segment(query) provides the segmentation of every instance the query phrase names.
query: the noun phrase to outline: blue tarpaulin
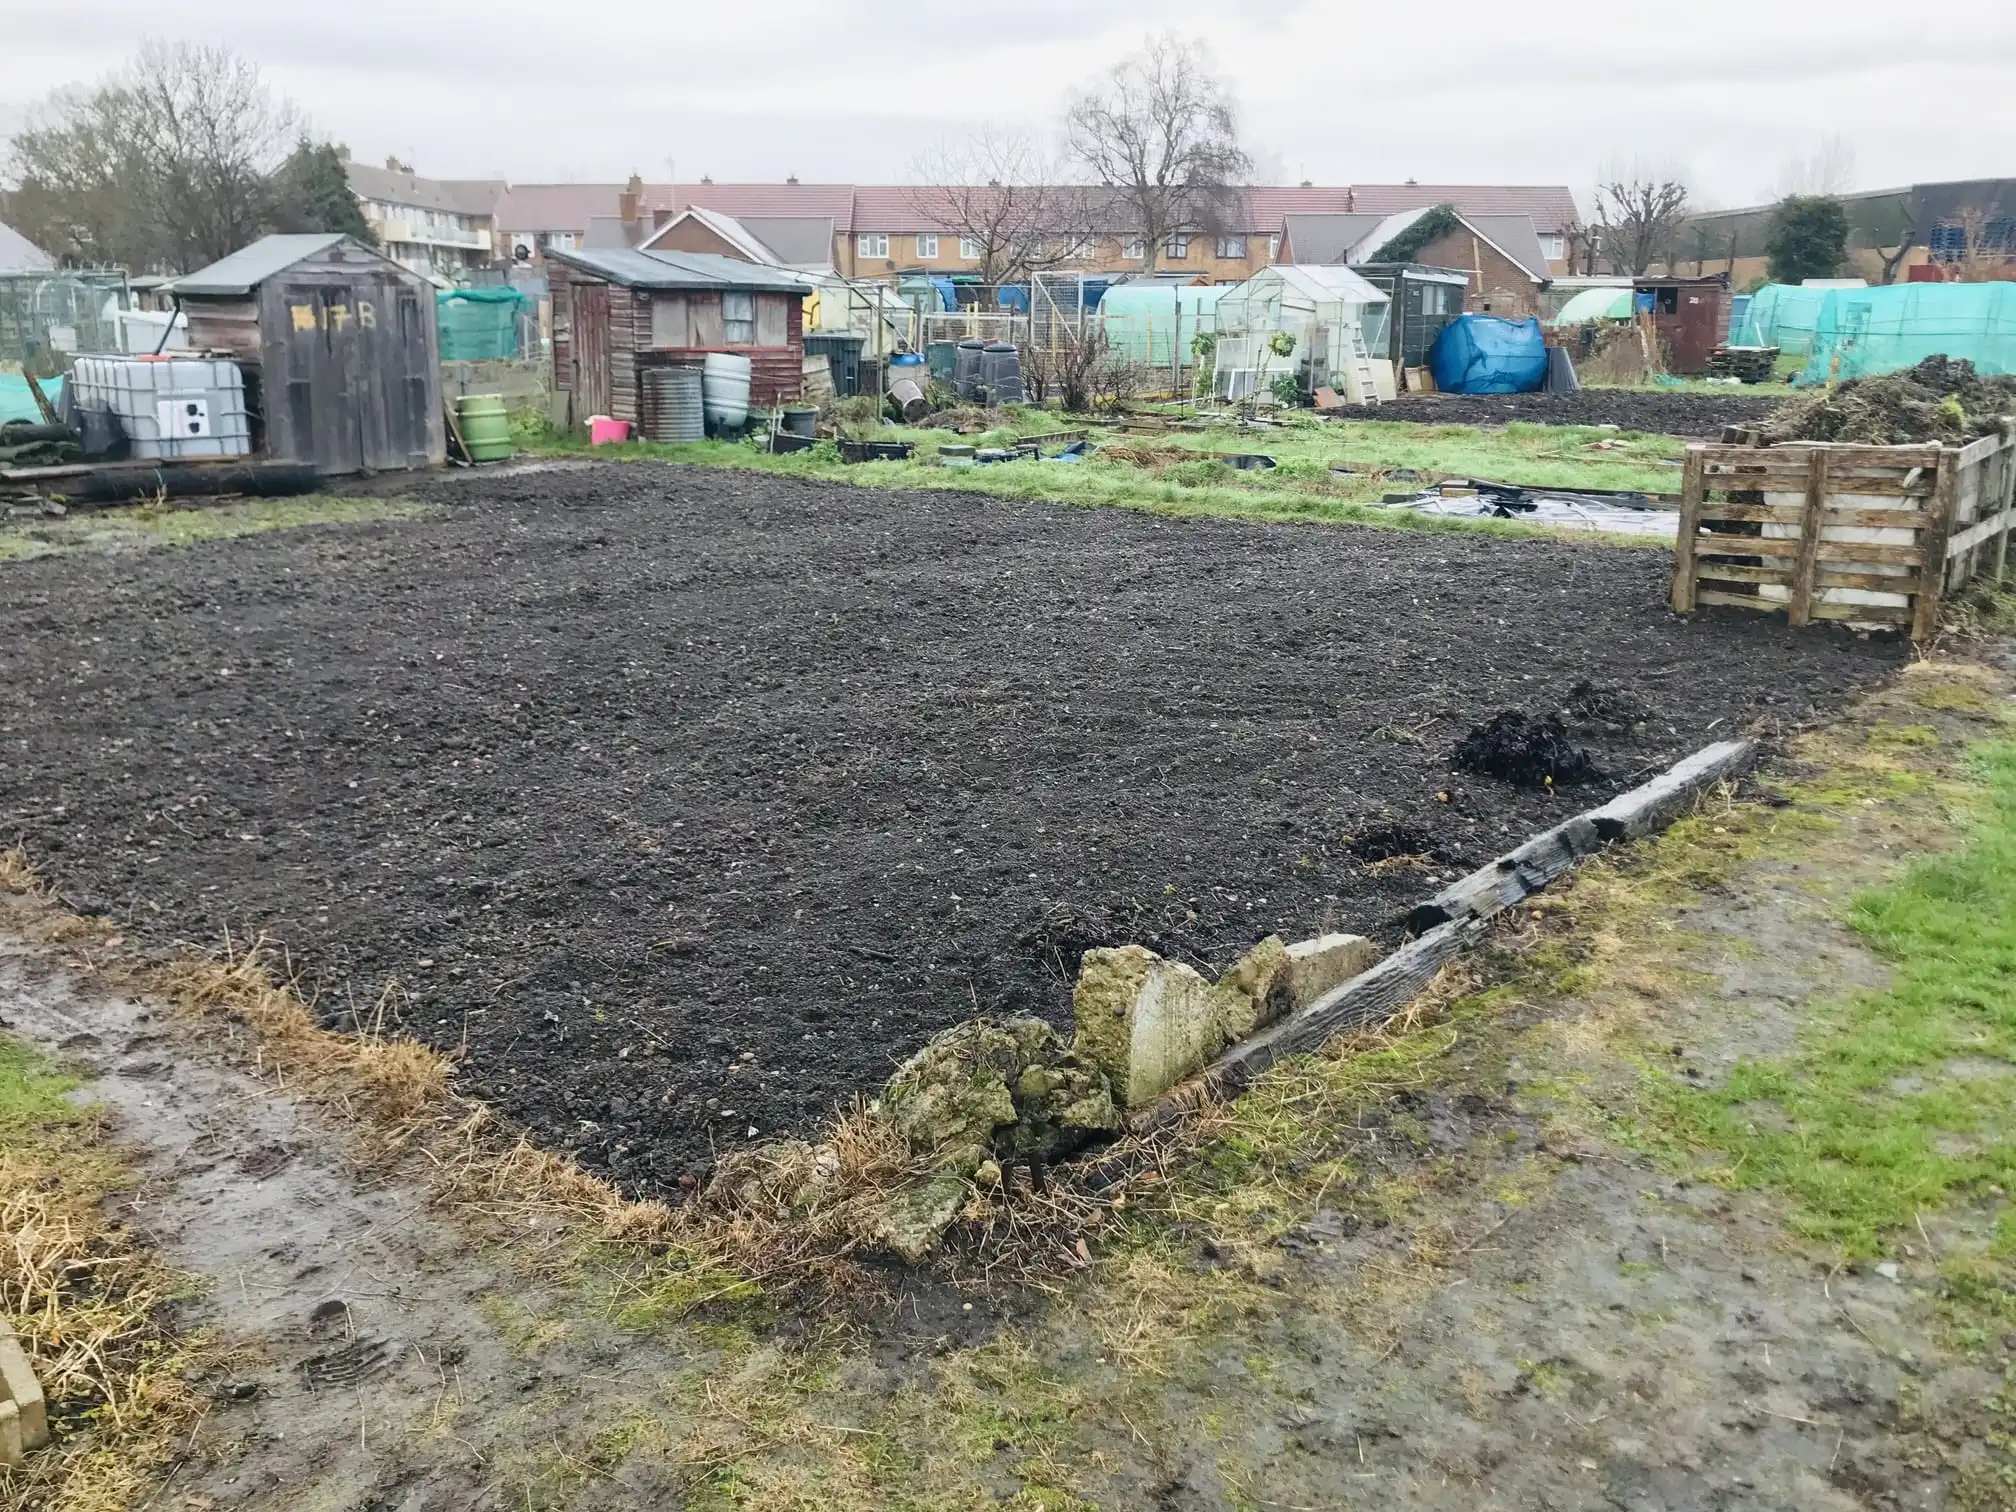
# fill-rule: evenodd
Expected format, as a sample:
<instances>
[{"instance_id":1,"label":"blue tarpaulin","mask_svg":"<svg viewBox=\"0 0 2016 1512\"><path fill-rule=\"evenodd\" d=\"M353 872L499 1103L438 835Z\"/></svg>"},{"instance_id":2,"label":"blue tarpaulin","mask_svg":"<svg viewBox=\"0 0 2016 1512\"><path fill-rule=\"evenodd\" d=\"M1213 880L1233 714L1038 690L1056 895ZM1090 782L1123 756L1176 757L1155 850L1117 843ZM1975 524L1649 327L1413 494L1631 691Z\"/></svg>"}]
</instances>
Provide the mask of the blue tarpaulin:
<instances>
[{"instance_id":1,"label":"blue tarpaulin","mask_svg":"<svg viewBox=\"0 0 2016 1512\"><path fill-rule=\"evenodd\" d=\"M1484 315L1468 314L1458 317L1439 334L1430 350L1428 364L1438 390L1449 393L1476 394L1537 392L1544 384L1549 359L1538 319L1515 321Z\"/></svg>"},{"instance_id":2,"label":"blue tarpaulin","mask_svg":"<svg viewBox=\"0 0 2016 1512\"><path fill-rule=\"evenodd\" d=\"M27 380L20 375L0 373L0 422L15 420L39 422L44 418L35 402ZM39 388L53 407L60 407L63 379L46 377L38 380Z\"/></svg>"}]
</instances>

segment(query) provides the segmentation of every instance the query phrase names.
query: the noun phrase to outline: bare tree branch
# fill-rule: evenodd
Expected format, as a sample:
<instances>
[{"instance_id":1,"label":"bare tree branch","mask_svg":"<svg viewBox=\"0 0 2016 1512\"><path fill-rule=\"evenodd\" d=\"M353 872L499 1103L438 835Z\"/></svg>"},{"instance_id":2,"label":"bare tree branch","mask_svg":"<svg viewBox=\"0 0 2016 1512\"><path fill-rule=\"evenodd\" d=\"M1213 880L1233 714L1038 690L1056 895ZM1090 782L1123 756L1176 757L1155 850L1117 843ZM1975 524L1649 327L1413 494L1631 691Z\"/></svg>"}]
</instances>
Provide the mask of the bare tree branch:
<instances>
[{"instance_id":1,"label":"bare tree branch","mask_svg":"<svg viewBox=\"0 0 2016 1512\"><path fill-rule=\"evenodd\" d=\"M1202 46L1165 35L1150 39L1143 51L1117 64L1098 85L1075 96L1066 117L1068 152L1098 183L1111 189L1115 203L1106 219L1126 222L1102 229L1138 235L1143 240L1146 268L1152 271L1171 236L1226 230L1238 206L1238 191L1251 171L1251 160L1239 144L1235 105L1211 72Z\"/></svg>"},{"instance_id":2,"label":"bare tree branch","mask_svg":"<svg viewBox=\"0 0 2016 1512\"><path fill-rule=\"evenodd\" d=\"M912 171L921 183L906 193L910 206L928 226L972 246L982 284L999 284L1053 267L1066 258L1059 243L1085 235L1083 196L1075 189L1056 185L1056 169L1026 136L986 129L961 145L941 147L919 158Z\"/></svg>"},{"instance_id":3,"label":"bare tree branch","mask_svg":"<svg viewBox=\"0 0 2016 1512\"><path fill-rule=\"evenodd\" d=\"M1596 188L1596 207L1602 244L1614 267L1635 277L1644 275L1655 260L1670 259L1677 232L1687 217L1688 189L1678 178L1633 169L1629 174L1614 175Z\"/></svg>"}]
</instances>

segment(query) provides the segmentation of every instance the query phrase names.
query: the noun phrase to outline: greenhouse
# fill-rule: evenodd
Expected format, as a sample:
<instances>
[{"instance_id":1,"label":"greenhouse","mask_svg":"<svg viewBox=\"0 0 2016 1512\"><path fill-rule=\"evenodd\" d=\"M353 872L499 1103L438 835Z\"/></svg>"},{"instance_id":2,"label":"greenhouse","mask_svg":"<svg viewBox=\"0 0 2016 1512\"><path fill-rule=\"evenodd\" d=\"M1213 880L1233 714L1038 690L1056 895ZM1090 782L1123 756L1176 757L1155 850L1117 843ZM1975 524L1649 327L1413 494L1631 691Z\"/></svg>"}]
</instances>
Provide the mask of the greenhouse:
<instances>
[{"instance_id":1,"label":"greenhouse","mask_svg":"<svg viewBox=\"0 0 2016 1512\"><path fill-rule=\"evenodd\" d=\"M1098 309L1111 350L1128 361L1164 370L1177 363L1187 367L1193 360L1193 341L1197 335L1216 331L1216 308L1230 285L1182 285L1148 282L1117 285L1106 292Z\"/></svg>"},{"instance_id":2,"label":"greenhouse","mask_svg":"<svg viewBox=\"0 0 2016 1512\"><path fill-rule=\"evenodd\" d=\"M1393 398L1395 392L1392 365L1383 355L1388 345L1389 297L1347 267L1332 265L1283 265L1267 268L1225 291L1217 304L1216 393L1228 399L1240 399L1269 388L1285 374L1295 378L1305 393L1327 385L1353 404Z\"/></svg>"},{"instance_id":3,"label":"greenhouse","mask_svg":"<svg viewBox=\"0 0 2016 1512\"><path fill-rule=\"evenodd\" d=\"M1546 324L1553 326L1579 325L1602 320L1629 321L1633 313L1633 290L1629 287L1613 288L1589 288L1576 293Z\"/></svg>"},{"instance_id":4,"label":"greenhouse","mask_svg":"<svg viewBox=\"0 0 2016 1512\"><path fill-rule=\"evenodd\" d=\"M1875 287L1827 289L1814 321L1810 355L1797 383L1807 384L1883 375L1911 367L1930 355L1969 360L1982 375L2016 375L2016 282L1963 283L1912 283Z\"/></svg>"},{"instance_id":5,"label":"greenhouse","mask_svg":"<svg viewBox=\"0 0 2016 1512\"><path fill-rule=\"evenodd\" d=\"M1756 292L1732 338L1733 345L1774 346L1786 355L1805 356L1811 351L1816 320L1826 298L1837 290L1811 286L1768 284Z\"/></svg>"}]
</instances>

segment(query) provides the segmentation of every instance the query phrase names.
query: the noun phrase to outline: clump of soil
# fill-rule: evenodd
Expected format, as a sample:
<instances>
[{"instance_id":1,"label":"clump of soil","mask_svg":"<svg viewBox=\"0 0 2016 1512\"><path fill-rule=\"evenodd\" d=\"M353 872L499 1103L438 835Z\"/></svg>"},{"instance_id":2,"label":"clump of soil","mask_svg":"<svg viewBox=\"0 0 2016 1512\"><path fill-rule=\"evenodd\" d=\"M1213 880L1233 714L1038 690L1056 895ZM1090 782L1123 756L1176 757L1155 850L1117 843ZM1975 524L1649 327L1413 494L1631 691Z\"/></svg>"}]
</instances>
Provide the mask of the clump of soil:
<instances>
[{"instance_id":1,"label":"clump of soil","mask_svg":"<svg viewBox=\"0 0 2016 1512\"><path fill-rule=\"evenodd\" d=\"M1570 740L1566 726L1557 714L1532 716L1517 710L1504 710L1472 728L1457 745L1454 763L1463 769L1498 778L1522 786L1568 785L1595 781L1602 775L1592 757Z\"/></svg>"},{"instance_id":2,"label":"clump of soil","mask_svg":"<svg viewBox=\"0 0 2016 1512\"><path fill-rule=\"evenodd\" d=\"M1381 821L1361 828L1346 841L1346 849L1358 859L1373 863L1400 858L1418 857L1445 862L1451 858L1436 837L1423 828L1398 821Z\"/></svg>"},{"instance_id":3,"label":"clump of soil","mask_svg":"<svg viewBox=\"0 0 2016 1512\"><path fill-rule=\"evenodd\" d=\"M1788 400L1777 409L1763 429L1763 439L1774 442L1798 440L1886 445L1965 441L1995 432L2002 417L2016 412L2016 377L1983 377L1969 361L1933 356L1902 372L1844 382L1838 388Z\"/></svg>"}]
</instances>

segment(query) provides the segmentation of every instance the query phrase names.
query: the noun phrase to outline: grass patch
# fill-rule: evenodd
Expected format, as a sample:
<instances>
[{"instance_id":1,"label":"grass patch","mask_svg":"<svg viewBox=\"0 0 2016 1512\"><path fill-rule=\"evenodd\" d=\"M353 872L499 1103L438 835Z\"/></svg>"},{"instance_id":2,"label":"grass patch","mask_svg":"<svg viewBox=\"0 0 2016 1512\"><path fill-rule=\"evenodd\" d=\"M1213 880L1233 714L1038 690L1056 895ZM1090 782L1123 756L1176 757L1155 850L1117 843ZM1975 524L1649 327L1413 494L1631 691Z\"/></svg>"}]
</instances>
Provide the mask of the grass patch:
<instances>
[{"instance_id":1,"label":"grass patch","mask_svg":"<svg viewBox=\"0 0 2016 1512\"><path fill-rule=\"evenodd\" d=\"M1336 423L1309 419L1260 432L1220 429L1107 439L1144 463L1096 456L1080 463L1018 462L955 470L937 466L937 446L976 440L949 432L887 426L878 436L917 444L912 461L844 464L831 444L775 457L746 442L638 443L591 449L597 459L663 461L738 468L857 486L896 489L948 489L1090 507L1133 508L1175 517L1220 516L1272 522L1344 523L1439 533L1481 533L1524 538L1563 538L1666 550L1664 541L1492 519L1453 518L1382 506L1385 492L1411 490L1416 484L1389 476L1398 469L1425 479L1460 476L1539 487L1672 491L1680 472L1664 463L1680 456L1683 444L1670 438L1579 428L1516 424L1486 433L1474 427L1375 422ZM520 444L543 455L591 455L583 438L525 433ZM1261 451L1278 461L1272 470L1238 473L1208 454Z\"/></svg>"},{"instance_id":2,"label":"grass patch","mask_svg":"<svg viewBox=\"0 0 2016 1512\"><path fill-rule=\"evenodd\" d=\"M1894 968L1888 988L1854 995L1823 1010L1791 1057L1741 1062L1719 1087L1697 1091L1660 1074L1649 1083L1656 1113L1674 1136L1711 1164L1711 1175L1732 1186L1776 1188L1793 1198L1787 1221L1800 1235L1837 1244L1850 1257L1877 1254L1890 1233L1913 1226L1919 1213L2016 1187L2016 741L1987 741L1971 754L1982 795L1960 850L1919 861L1895 884L1864 893L1853 902L1847 919ZM1997 1248L2005 1256L2016 1243L2016 1220L2004 1212Z\"/></svg>"},{"instance_id":3,"label":"grass patch","mask_svg":"<svg viewBox=\"0 0 2016 1512\"><path fill-rule=\"evenodd\" d=\"M14 1470L0 1470L0 1505L106 1512L136 1505L159 1472L175 1458L205 1406L187 1379L217 1361L217 1350L206 1339L178 1337L167 1324L168 1304L185 1283L137 1246L108 1215L107 1203L126 1183L126 1169L106 1143L101 1115L70 1099L78 1083L55 1064L16 1040L0 1034L0 1236L0 1311L20 1339L47 1397L52 1443Z\"/></svg>"},{"instance_id":4,"label":"grass patch","mask_svg":"<svg viewBox=\"0 0 2016 1512\"><path fill-rule=\"evenodd\" d=\"M410 499L308 495L290 498L256 499L189 506L150 502L127 507L10 524L0 528L0 564L83 551L118 553L181 547L272 531L320 525L350 525L416 518L432 512L432 507Z\"/></svg>"}]
</instances>

